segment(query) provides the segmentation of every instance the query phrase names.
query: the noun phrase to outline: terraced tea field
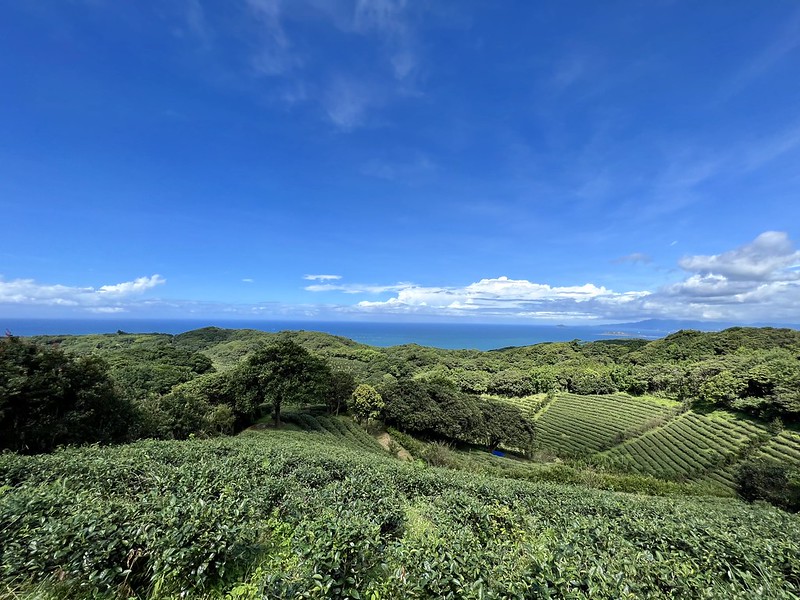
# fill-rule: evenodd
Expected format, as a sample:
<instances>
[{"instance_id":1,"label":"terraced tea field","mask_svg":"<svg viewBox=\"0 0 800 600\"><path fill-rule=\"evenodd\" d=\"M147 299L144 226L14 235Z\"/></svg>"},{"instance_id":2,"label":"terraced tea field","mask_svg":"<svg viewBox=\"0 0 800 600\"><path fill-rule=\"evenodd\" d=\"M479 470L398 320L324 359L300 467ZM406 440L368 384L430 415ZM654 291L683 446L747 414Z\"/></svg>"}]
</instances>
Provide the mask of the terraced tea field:
<instances>
[{"instance_id":1,"label":"terraced tea field","mask_svg":"<svg viewBox=\"0 0 800 600\"><path fill-rule=\"evenodd\" d=\"M306 413L288 413L283 416L286 422L296 424L300 429L333 437L350 447L376 453L385 454L379 443L367 432L350 418L341 416L318 415Z\"/></svg>"},{"instance_id":2,"label":"terraced tea field","mask_svg":"<svg viewBox=\"0 0 800 600\"><path fill-rule=\"evenodd\" d=\"M794 431L786 430L774 436L757 448L748 458L762 459L800 469L800 433ZM741 460L707 473L702 480L734 488L736 475L743 461Z\"/></svg>"},{"instance_id":3,"label":"terraced tea field","mask_svg":"<svg viewBox=\"0 0 800 600\"><path fill-rule=\"evenodd\" d=\"M641 431L657 426L671 417L679 405L668 401L618 394L603 396L582 396L571 394L560 394L536 416L537 442L540 449L566 456L583 457L602 451Z\"/></svg>"},{"instance_id":4,"label":"terraced tea field","mask_svg":"<svg viewBox=\"0 0 800 600\"><path fill-rule=\"evenodd\" d=\"M786 430L781 432L762 447L756 456L789 464L800 468L800 433L792 431Z\"/></svg>"},{"instance_id":5,"label":"terraced tea field","mask_svg":"<svg viewBox=\"0 0 800 600\"><path fill-rule=\"evenodd\" d=\"M611 464L622 469L669 479L686 479L702 477L707 473L733 463L746 451L748 444L758 443L760 436L765 435L765 430L749 422L728 418L708 416L687 412L667 422L663 427L659 427L614 448L605 453Z\"/></svg>"},{"instance_id":6,"label":"terraced tea field","mask_svg":"<svg viewBox=\"0 0 800 600\"><path fill-rule=\"evenodd\" d=\"M517 406L536 422L537 449L557 457L586 459L614 471L639 474L667 480L706 482L733 490L737 471L744 459L761 458L800 468L800 433L787 430L777 435L771 435L763 425L719 411L706 415L690 411L682 412L680 403L656 397L634 397L624 394L585 396L563 393L549 399L542 395L519 398L494 398Z\"/></svg>"}]
</instances>

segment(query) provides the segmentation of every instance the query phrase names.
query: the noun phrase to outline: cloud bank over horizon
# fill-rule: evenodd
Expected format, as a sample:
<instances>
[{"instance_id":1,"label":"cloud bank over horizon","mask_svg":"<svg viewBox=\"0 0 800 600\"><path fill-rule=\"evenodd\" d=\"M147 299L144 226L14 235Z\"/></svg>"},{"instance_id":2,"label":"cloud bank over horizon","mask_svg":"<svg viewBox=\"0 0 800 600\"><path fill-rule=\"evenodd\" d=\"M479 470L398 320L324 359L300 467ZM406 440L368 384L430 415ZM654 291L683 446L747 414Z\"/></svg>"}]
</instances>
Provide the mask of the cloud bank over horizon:
<instances>
[{"instance_id":1,"label":"cloud bank over horizon","mask_svg":"<svg viewBox=\"0 0 800 600\"><path fill-rule=\"evenodd\" d=\"M30 279L17 279L6 282L0 275L0 307L4 306L9 307L14 306L32 309L36 307L59 307L80 309L87 313L108 314L127 312L129 305L135 303L134 298L158 286L166 284L166 279L157 274L147 277L140 277L130 281L114 284L108 284L97 287L85 286L71 286L59 284L42 284Z\"/></svg>"},{"instance_id":2,"label":"cloud bank over horizon","mask_svg":"<svg viewBox=\"0 0 800 600\"><path fill-rule=\"evenodd\" d=\"M470 321L561 322L598 322L633 321L650 318L707 320L711 321L797 323L800 300L800 254L786 232L766 231L750 242L716 255L685 255L677 262L683 274L679 281L665 282L653 289L615 290L603 284L588 282L562 286L503 276L489 277L461 286L433 286L404 282L389 284L362 284L345 282L339 274L306 274L303 279L310 283L302 289L313 296L308 301L293 303L270 301L251 303L224 302L212 299L168 299L151 297L150 291L165 286L167 280L157 274L122 283L83 287L38 283L30 279L0 280L0 307L35 316L44 307L68 308L73 316L79 314L180 317L224 316L232 318L371 319L461 319ZM314 302L314 296L325 295L327 302Z\"/></svg>"}]
</instances>

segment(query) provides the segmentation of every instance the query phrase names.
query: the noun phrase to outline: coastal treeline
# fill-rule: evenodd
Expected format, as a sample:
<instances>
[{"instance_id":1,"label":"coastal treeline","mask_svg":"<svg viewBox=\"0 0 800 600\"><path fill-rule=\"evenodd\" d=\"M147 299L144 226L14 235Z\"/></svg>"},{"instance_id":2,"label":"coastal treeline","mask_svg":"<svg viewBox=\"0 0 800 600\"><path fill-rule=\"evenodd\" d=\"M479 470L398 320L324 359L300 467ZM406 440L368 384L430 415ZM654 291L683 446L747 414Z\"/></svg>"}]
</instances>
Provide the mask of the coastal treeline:
<instances>
[{"instance_id":1,"label":"coastal treeline","mask_svg":"<svg viewBox=\"0 0 800 600\"><path fill-rule=\"evenodd\" d=\"M330 335L311 332L266 333L261 331L208 328L174 336L161 334L124 334L22 338L8 336L0 342L0 444L6 448L27 452L49 451L57 446L90 442L108 443L143 438L182 439L191 435L210 436L235 432L268 415L279 423L282 406L324 404L331 413L345 412L357 384L371 385L384 400L379 417L399 429L431 437L496 447L501 444L524 450L532 446L533 426L516 407L492 401L491 395L511 398L550 393L597 394L627 393L665 395L697 408L712 407L741 412L779 427L800 423L800 332L791 329L734 328L719 332L682 331L657 341L627 340L547 343L495 351L445 350L410 345L379 349Z\"/></svg>"}]
</instances>

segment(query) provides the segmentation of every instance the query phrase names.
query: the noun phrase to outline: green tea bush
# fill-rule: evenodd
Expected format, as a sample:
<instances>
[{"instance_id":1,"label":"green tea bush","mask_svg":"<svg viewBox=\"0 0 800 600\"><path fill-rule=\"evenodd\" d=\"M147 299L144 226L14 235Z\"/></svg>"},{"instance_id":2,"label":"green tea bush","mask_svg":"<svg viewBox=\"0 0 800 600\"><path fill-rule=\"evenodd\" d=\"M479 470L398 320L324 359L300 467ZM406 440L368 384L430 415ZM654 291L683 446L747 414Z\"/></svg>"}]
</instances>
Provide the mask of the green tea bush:
<instances>
[{"instance_id":1,"label":"green tea bush","mask_svg":"<svg viewBox=\"0 0 800 600\"><path fill-rule=\"evenodd\" d=\"M265 430L228 438L137 443L120 447L70 449L43 456L0 455L0 589L20 598L379 598L797 598L800 593L800 518L762 504L748 505L733 499L662 497L616 493L545 482L530 482L428 466L421 462L403 463L327 433Z\"/></svg>"}]
</instances>

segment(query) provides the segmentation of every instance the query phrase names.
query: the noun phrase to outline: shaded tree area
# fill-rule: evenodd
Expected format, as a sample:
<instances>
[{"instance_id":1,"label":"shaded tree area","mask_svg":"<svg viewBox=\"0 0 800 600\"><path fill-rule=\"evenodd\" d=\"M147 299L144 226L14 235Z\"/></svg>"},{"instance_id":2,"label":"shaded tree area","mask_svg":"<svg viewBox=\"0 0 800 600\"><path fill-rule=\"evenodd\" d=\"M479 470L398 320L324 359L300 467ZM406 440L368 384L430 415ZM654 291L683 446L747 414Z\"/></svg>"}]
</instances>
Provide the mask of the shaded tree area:
<instances>
[{"instance_id":1,"label":"shaded tree area","mask_svg":"<svg viewBox=\"0 0 800 600\"><path fill-rule=\"evenodd\" d=\"M183 439L196 435L205 437L231 433L248 426L269 413L278 426L284 405L326 404L331 412L344 410L355 386L352 376L343 372L333 372L325 361L289 339L280 339L251 353L237 365L222 372L214 371L208 358L184 351L169 349L133 350L127 360L133 364L130 369L115 372L105 360L95 355L71 356L52 343L42 344L9 336L0 341L0 448L29 453L47 452L61 445L122 442L140 438ZM193 375L186 381L181 377L171 386L163 379L140 386L137 378L149 379L142 373L176 372L189 367Z\"/></svg>"},{"instance_id":2,"label":"shaded tree area","mask_svg":"<svg viewBox=\"0 0 800 600\"><path fill-rule=\"evenodd\" d=\"M425 379L403 379L384 385L379 390L385 404L383 415L386 423L406 432L411 432L432 439L480 444L494 451L500 444L528 453L534 446L534 425L514 406L485 400L462 391L450 381L444 378Z\"/></svg>"},{"instance_id":3,"label":"shaded tree area","mask_svg":"<svg viewBox=\"0 0 800 600\"><path fill-rule=\"evenodd\" d=\"M787 510L796 512L800 511L800 470L796 468L793 469L784 464L780 464L766 460L751 460L741 465L736 477L737 491L742 498L751 502L758 500L765 501Z\"/></svg>"},{"instance_id":4,"label":"shaded tree area","mask_svg":"<svg viewBox=\"0 0 800 600\"><path fill-rule=\"evenodd\" d=\"M276 426L281 426L281 413L285 405L325 404L331 412L340 410L355 386L352 378L345 374L333 372L325 360L315 355L288 338L281 338L248 354L236 367L217 373L210 373L178 387L174 391L203 400L207 406L227 406L231 411L234 430L248 426L270 413Z\"/></svg>"},{"instance_id":5,"label":"shaded tree area","mask_svg":"<svg viewBox=\"0 0 800 600\"><path fill-rule=\"evenodd\" d=\"M332 373L326 362L291 340L281 339L273 344L258 350L247 357L242 365L235 372L239 396L245 398L247 405L252 409L246 416L252 418L260 416L267 408L271 410L273 420L276 426L280 426L281 411L284 405L289 404L297 405L312 404L329 395L331 383Z\"/></svg>"},{"instance_id":6,"label":"shaded tree area","mask_svg":"<svg viewBox=\"0 0 800 600\"><path fill-rule=\"evenodd\" d=\"M101 442L106 443L127 440L130 423L135 419L135 406L119 392L108 372L108 365L102 359L92 356L73 358L56 348L48 348L14 337L8 336L0 341L0 447L26 453L47 452L60 445Z\"/></svg>"}]
</instances>

